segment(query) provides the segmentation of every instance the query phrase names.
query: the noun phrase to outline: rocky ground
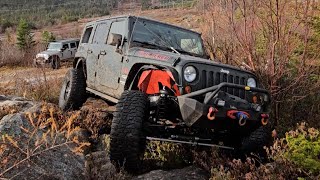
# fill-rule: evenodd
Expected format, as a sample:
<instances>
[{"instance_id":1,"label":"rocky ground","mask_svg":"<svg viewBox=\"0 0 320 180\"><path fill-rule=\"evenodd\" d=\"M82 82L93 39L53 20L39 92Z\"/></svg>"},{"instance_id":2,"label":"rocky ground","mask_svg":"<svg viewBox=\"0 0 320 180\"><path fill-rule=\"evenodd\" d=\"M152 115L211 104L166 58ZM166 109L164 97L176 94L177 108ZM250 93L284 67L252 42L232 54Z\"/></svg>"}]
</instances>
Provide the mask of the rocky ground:
<instances>
[{"instance_id":1,"label":"rocky ground","mask_svg":"<svg viewBox=\"0 0 320 180\"><path fill-rule=\"evenodd\" d=\"M179 180L186 179L208 179L208 175L206 171L194 166L189 166L181 169L165 170L153 170L144 174L135 176L131 176L122 172L118 173L108 157L108 146L106 142L108 129L112 116L113 107L108 105L102 100L89 99L80 111L74 113L78 115L73 118L72 114L65 115L59 112L55 104L46 104L30 101L23 98L11 96L0 96L0 134L2 138L0 145L0 178L19 179L124 179L134 179L138 180L147 179L175 179ZM71 121L79 127L72 130L65 128L63 121ZM83 151L74 151L78 147L83 145ZM91 146L85 147L89 141ZM60 128L54 129L55 125ZM41 141L45 138L47 142ZM54 119L58 120L56 123Z\"/></svg>"}]
</instances>

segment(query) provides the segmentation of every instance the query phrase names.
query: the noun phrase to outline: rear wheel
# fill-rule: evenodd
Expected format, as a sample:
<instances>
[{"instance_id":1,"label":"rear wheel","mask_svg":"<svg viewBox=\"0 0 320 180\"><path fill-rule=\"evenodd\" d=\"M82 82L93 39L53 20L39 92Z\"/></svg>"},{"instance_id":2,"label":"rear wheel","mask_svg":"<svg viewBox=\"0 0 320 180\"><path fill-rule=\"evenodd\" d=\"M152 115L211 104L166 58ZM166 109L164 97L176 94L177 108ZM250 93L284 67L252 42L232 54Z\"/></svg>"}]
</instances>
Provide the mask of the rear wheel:
<instances>
[{"instance_id":1,"label":"rear wheel","mask_svg":"<svg viewBox=\"0 0 320 180\"><path fill-rule=\"evenodd\" d=\"M125 91L122 95L116 107L116 111L112 122L111 131L110 138L111 136L110 145L110 159L114 162L117 167L123 167L127 171L133 173L139 170L142 162L142 158L144 151L146 140L143 131L143 123L148 117L149 102L148 98L146 94L140 91Z\"/></svg>"},{"instance_id":2,"label":"rear wheel","mask_svg":"<svg viewBox=\"0 0 320 180\"><path fill-rule=\"evenodd\" d=\"M82 70L80 69L70 69L67 73L64 80L59 99L59 107L64 111L70 110L74 110L80 108L87 98L85 77Z\"/></svg>"}]
</instances>

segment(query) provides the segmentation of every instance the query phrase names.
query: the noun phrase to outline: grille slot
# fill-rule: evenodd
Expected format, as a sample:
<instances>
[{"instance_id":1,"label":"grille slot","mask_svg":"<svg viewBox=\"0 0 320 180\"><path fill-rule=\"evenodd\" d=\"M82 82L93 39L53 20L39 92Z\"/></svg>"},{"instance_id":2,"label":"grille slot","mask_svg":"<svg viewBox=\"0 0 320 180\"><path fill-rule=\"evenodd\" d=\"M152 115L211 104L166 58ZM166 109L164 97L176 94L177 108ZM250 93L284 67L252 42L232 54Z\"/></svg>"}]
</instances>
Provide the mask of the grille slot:
<instances>
[{"instance_id":1,"label":"grille slot","mask_svg":"<svg viewBox=\"0 0 320 180\"><path fill-rule=\"evenodd\" d=\"M233 83L236 84L245 85L246 79L245 77L238 76L234 74L228 74L219 72L209 71L203 70L201 73L201 77L202 83L201 81L202 87L202 88L211 87L209 86L217 85L223 82ZM236 96L241 98L245 98L246 96L245 90L233 88L229 88L225 87L221 89L228 93Z\"/></svg>"}]
</instances>

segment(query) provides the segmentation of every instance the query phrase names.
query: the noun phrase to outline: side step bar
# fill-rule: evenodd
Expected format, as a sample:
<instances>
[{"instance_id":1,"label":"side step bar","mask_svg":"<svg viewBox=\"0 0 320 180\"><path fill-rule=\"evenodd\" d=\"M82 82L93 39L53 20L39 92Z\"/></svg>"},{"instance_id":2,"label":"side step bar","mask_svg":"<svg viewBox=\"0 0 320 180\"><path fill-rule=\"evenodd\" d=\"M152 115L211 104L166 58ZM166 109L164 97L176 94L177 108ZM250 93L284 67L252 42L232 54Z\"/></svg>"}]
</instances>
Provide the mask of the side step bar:
<instances>
[{"instance_id":1,"label":"side step bar","mask_svg":"<svg viewBox=\"0 0 320 180\"><path fill-rule=\"evenodd\" d=\"M179 143L184 144L197 145L202 146L215 147L223 149L234 150L234 148L226 146L219 145L213 144L202 143L194 142L185 141L177 140L167 139L161 138L147 137L145 138L151 141L159 141L168 142Z\"/></svg>"}]
</instances>

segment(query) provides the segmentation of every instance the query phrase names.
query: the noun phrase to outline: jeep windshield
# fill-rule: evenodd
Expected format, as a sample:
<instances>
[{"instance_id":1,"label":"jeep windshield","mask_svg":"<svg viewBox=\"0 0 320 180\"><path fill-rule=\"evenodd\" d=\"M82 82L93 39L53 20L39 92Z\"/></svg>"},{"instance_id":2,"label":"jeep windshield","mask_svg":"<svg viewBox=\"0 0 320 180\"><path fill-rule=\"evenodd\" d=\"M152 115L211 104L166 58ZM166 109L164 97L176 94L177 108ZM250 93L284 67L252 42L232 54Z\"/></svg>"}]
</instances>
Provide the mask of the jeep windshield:
<instances>
[{"instance_id":1,"label":"jeep windshield","mask_svg":"<svg viewBox=\"0 0 320 180\"><path fill-rule=\"evenodd\" d=\"M49 43L47 50L48 49L49 50L60 51L62 47L62 44L60 43Z\"/></svg>"},{"instance_id":2,"label":"jeep windshield","mask_svg":"<svg viewBox=\"0 0 320 180\"><path fill-rule=\"evenodd\" d=\"M138 19L133 27L132 42L133 42L132 46L150 46L159 47L159 49L171 51L177 51L182 54L186 54L201 57L205 57L205 55L202 40L200 35L194 32L186 30L176 27L165 24L155 22L146 20Z\"/></svg>"}]
</instances>

